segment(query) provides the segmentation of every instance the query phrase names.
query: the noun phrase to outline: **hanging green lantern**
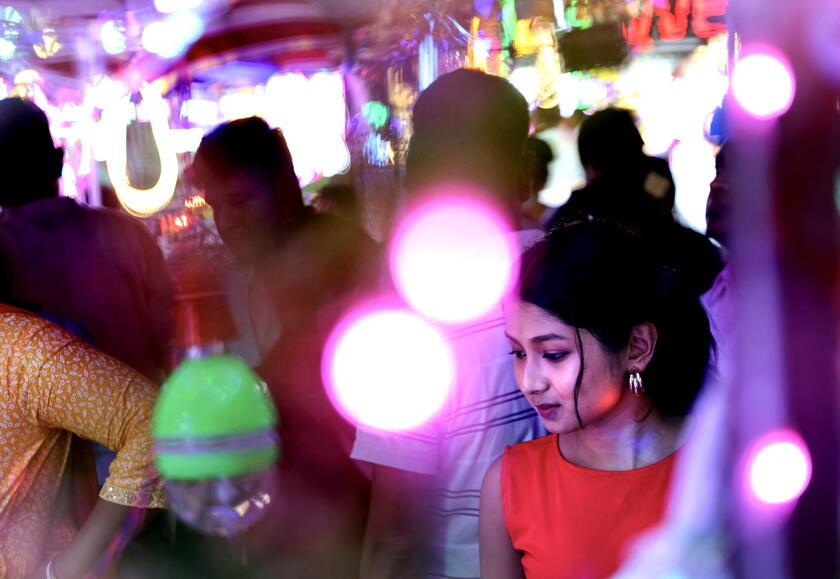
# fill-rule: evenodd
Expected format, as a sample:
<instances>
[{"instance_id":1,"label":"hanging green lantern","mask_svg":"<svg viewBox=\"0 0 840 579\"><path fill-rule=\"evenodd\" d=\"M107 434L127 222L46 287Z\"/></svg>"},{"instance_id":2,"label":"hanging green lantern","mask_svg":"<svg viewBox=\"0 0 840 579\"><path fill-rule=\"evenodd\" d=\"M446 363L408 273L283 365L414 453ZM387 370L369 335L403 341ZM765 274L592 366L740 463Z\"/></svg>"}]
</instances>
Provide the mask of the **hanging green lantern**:
<instances>
[{"instance_id":1,"label":"hanging green lantern","mask_svg":"<svg viewBox=\"0 0 840 579\"><path fill-rule=\"evenodd\" d=\"M276 435L276 411L265 385L254 372L236 357L221 353L202 356L201 349L197 349L185 359L163 386L152 421L152 432L155 442L156 464L164 479L171 506L181 519L201 531L224 536L236 534L251 525L265 513L273 492L271 468L279 457L279 446Z\"/></svg>"},{"instance_id":2,"label":"hanging green lantern","mask_svg":"<svg viewBox=\"0 0 840 579\"><path fill-rule=\"evenodd\" d=\"M165 383L157 404L152 426L156 444L156 461L159 471L168 480L198 480L223 477L234 477L266 469L273 465L279 453L275 437L276 413L264 383L240 360L230 355L219 355L202 358L185 360Z\"/></svg>"}]
</instances>

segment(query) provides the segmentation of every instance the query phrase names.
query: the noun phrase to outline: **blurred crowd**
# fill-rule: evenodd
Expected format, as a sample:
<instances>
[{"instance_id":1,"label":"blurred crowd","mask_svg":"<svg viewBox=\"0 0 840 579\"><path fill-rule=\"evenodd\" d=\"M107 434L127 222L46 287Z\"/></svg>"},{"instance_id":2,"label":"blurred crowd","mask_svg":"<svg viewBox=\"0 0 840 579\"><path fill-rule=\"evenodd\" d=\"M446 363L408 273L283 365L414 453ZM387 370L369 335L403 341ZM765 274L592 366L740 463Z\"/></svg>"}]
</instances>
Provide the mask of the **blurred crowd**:
<instances>
[{"instance_id":1,"label":"blurred crowd","mask_svg":"<svg viewBox=\"0 0 840 579\"><path fill-rule=\"evenodd\" d=\"M506 80L463 68L440 77L417 98L405 170L405 204L395 219L443 188L473 194L501 211L519 244L518 281L509 295L481 320L445 328L457 365L453 392L434 421L400 434L357 427L335 410L322 382L322 354L332 328L355 303L390 290L384 248L364 229L362 196L350 184L330 184L306 205L284 135L256 116L224 123L205 135L191 163L190 183L209 205L227 257L206 265L217 273L215 286L196 289L173 274L155 240L141 222L117 209L92 208L57 194L64 151L54 146L45 114L32 103L15 97L0 101L0 164L6 185L0 191L0 374L4 392L0 412L0 577L80 577L509 578L608 577L622 569L636 540L668 520L668 499L692 439L695 401L727 378L733 288L728 263L731 227L725 144L717 156L717 175L710 187L705 235L686 227L674 216L675 186L667 160L648 156L631 111L609 107L582 118L576 139L586 184L555 210L537 200L548 179L553 149L536 135L526 101ZM226 346L264 379L278 414L279 461L270 473L271 500L262 519L230 538L206 535L184 524L168 509L164 483L155 468L151 422L159 389L190 345L175 320L187 293L217 291L235 329Z\"/></svg>"}]
</instances>

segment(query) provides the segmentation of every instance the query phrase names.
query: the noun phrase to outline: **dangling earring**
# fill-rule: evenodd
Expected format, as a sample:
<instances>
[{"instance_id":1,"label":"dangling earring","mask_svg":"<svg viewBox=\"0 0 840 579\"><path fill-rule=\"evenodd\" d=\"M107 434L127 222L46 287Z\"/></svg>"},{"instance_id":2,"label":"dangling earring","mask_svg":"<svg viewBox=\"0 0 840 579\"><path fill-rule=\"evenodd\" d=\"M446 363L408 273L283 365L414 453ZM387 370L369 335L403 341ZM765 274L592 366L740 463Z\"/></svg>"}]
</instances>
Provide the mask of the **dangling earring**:
<instances>
[{"instance_id":1,"label":"dangling earring","mask_svg":"<svg viewBox=\"0 0 840 579\"><path fill-rule=\"evenodd\" d=\"M636 397L640 397L644 391L644 387L640 371L636 368L632 368L629 373L629 389L633 392Z\"/></svg>"}]
</instances>

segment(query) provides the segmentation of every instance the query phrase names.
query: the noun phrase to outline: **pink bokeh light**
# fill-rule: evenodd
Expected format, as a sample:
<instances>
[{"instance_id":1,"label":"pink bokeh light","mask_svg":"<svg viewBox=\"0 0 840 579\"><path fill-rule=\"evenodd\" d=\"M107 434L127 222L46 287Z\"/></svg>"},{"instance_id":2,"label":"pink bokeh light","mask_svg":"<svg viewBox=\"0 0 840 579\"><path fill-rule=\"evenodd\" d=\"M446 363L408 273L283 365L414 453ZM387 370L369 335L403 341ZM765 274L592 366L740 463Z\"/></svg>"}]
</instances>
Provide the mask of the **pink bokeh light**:
<instances>
[{"instance_id":1,"label":"pink bokeh light","mask_svg":"<svg viewBox=\"0 0 840 579\"><path fill-rule=\"evenodd\" d=\"M449 323L467 322L483 316L499 303L514 282L514 264L517 254L516 244L504 219L489 205L466 195L439 196L411 212L402 222L392 242L389 260L392 278L404 299L417 311L430 318Z\"/></svg>"},{"instance_id":2,"label":"pink bokeh light","mask_svg":"<svg viewBox=\"0 0 840 579\"><path fill-rule=\"evenodd\" d=\"M772 432L762 437L753 445L746 462L746 478L747 490L753 498L765 505L781 505L798 499L807 487L810 481L812 469L810 454L804 441L795 431L784 429Z\"/></svg>"},{"instance_id":3,"label":"pink bokeh light","mask_svg":"<svg viewBox=\"0 0 840 579\"><path fill-rule=\"evenodd\" d=\"M773 47L765 45L754 45L744 49L742 58L735 64L732 74L732 88L734 96L740 105L749 115L761 119L771 119L782 115L790 108L795 96L796 84L791 65L786 56Z\"/></svg>"},{"instance_id":4,"label":"pink bokeh light","mask_svg":"<svg viewBox=\"0 0 840 579\"><path fill-rule=\"evenodd\" d=\"M434 418L447 398L454 380L454 359L449 345L432 325L408 311L397 309L366 309L352 314L336 327L325 349L322 364L322 373L327 392L335 408L348 420L358 425L391 431L403 431L415 428Z\"/></svg>"}]
</instances>

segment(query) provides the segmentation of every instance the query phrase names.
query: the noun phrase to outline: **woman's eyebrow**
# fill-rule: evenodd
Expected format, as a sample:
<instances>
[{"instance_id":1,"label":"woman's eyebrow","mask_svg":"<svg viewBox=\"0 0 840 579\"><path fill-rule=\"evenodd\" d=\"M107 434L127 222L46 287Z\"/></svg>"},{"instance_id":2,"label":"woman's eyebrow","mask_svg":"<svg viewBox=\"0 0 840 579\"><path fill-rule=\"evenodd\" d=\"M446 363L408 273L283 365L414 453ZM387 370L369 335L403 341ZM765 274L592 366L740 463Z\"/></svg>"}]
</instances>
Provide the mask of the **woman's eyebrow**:
<instances>
[{"instance_id":1,"label":"woman's eyebrow","mask_svg":"<svg viewBox=\"0 0 840 579\"><path fill-rule=\"evenodd\" d=\"M566 336L559 335L554 333L549 333L533 337L529 340L533 343L540 343L548 341L557 340L569 340Z\"/></svg>"}]
</instances>

